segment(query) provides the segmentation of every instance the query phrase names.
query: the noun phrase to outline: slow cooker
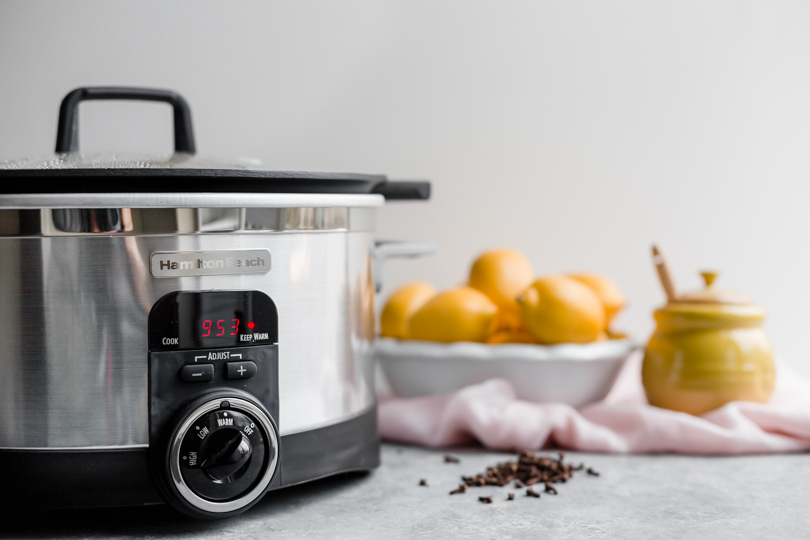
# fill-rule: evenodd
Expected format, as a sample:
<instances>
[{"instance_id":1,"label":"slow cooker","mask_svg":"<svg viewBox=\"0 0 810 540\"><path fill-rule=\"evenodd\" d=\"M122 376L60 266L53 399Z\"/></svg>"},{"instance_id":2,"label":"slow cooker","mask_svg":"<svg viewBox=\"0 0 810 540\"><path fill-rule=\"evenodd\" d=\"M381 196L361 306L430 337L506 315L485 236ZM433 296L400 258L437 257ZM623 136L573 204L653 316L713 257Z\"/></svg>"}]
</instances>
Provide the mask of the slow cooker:
<instances>
[{"instance_id":1,"label":"slow cooker","mask_svg":"<svg viewBox=\"0 0 810 540\"><path fill-rule=\"evenodd\" d=\"M66 96L60 110L55 155L0 164L0 454L3 464L3 504L24 508L139 505L166 502L188 515L205 518L227 517L243 512L272 490L343 472L371 470L379 465L372 348L375 332L374 303L382 260L391 256L413 256L430 252L428 244L375 242L374 213L388 199L428 199L431 186L426 182L391 182L385 176L268 171L242 166L225 166L196 158L190 108L180 95L163 89L80 87ZM78 152L78 104L93 99L164 101L174 108L175 154L165 158L113 155L84 155Z\"/></svg>"}]
</instances>

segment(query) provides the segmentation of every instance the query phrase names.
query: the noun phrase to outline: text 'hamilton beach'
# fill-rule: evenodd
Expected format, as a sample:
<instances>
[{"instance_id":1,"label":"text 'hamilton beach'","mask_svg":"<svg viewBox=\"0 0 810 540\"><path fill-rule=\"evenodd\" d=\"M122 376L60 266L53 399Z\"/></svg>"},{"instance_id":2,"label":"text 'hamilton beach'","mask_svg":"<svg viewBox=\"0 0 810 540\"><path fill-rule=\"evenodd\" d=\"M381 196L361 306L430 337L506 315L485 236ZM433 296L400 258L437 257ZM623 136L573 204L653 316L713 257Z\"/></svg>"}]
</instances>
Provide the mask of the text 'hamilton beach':
<instances>
[{"instance_id":1,"label":"text 'hamilton beach'","mask_svg":"<svg viewBox=\"0 0 810 540\"><path fill-rule=\"evenodd\" d=\"M267 273L270 269L270 251L265 249L257 250L239 250L214 252L165 252L153 253L151 259L151 272L156 277L169 277L203 275L261 273Z\"/></svg>"}]
</instances>

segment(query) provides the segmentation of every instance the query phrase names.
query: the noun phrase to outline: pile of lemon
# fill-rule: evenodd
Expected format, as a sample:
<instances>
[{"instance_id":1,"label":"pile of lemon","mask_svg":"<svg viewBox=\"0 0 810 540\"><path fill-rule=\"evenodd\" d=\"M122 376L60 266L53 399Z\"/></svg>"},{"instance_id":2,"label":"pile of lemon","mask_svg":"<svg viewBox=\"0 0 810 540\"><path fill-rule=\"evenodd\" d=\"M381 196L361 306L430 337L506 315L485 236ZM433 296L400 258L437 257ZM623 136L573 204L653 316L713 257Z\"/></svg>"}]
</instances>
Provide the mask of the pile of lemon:
<instances>
[{"instance_id":1,"label":"pile of lemon","mask_svg":"<svg viewBox=\"0 0 810 540\"><path fill-rule=\"evenodd\" d=\"M514 250L503 249L485 252L475 260L471 268L467 285L438 293L430 284L423 282L408 283L390 295L381 316L381 335L389 338L450 342L464 341L496 344L507 343L551 344L564 343L588 343L622 336L610 332L609 325L626 303L622 293L610 279L596 274L572 274L536 278L531 265L524 255Z\"/></svg>"}]
</instances>

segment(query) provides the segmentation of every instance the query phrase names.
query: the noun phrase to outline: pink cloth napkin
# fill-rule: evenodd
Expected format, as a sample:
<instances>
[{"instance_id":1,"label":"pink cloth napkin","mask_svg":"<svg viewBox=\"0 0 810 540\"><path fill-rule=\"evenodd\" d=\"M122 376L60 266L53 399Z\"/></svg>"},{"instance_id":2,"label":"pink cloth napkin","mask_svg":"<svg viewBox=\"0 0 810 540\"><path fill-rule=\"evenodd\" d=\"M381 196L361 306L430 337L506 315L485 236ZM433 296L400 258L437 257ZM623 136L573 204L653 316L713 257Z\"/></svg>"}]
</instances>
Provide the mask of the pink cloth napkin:
<instances>
[{"instance_id":1,"label":"pink cloth napkin","mask_svg":"<svg viewBox=\"0 0 810 540\"><path fill-rule=\"evenodd\" d=\"M646 400L640 378L641 355L629 358L606 400L578 409L559 403L535 403L518 400L512 387L505 379L494 379L447 394L414 398L381 397L378 412L380 436L385 440L434 447L452 446L477 441L489 448L507 451L518 449L538 449L551 445L579 451L618 453L671 452L689 454L741 454L803 451L810 449L810 381L799 376L786 365L778 363L775 391L769 403L733 402L699 417L650 406Z\"/></svg>"}]
</instances>

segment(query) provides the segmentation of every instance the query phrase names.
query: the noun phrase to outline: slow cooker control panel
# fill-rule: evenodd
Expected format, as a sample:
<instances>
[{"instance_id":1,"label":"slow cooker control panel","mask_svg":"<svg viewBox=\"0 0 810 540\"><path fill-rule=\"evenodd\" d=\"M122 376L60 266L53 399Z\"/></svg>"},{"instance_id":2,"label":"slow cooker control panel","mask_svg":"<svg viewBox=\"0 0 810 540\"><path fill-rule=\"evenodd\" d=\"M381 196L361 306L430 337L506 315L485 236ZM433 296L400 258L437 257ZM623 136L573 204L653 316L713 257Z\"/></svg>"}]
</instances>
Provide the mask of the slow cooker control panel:
<instances>
[{"instance_id":1,"label":"slow cooker control panel","mask_svg":"<svg viewBox=\"0 0 810 540\"><path fill-rule=\"evenodd\" d=\"M276 306L268 296L258 291L177 291L162 297L154 306L149 317L149 353L150 451L153 471L167 501L188 514L206 517L225 517L243 511L256 502L268 488L281 482L277 470L280 457L278 430L278 327Z\"/></svg>"}]
</instances>

